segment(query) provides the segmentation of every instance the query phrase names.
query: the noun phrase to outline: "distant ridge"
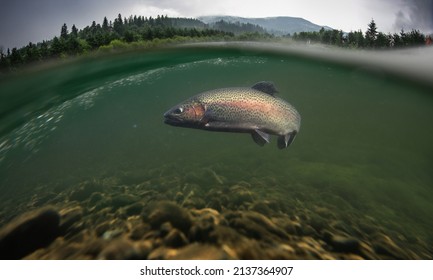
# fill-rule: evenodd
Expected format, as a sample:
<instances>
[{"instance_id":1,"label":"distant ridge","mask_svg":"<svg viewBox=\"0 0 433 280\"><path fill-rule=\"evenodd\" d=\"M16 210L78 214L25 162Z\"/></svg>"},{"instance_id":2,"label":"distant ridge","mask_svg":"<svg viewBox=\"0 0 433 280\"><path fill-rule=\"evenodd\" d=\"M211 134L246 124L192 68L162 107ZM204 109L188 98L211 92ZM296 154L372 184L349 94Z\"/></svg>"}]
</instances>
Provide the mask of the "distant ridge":
<instances>
[{"instance_id":1,"label":"distant ridge","mask_svg":"<svg viewBox=\"0 0 433 280\"><path fill-rule=\"evenodd\" d=\"M304 31L306 32L319 31L322 27L326 29L333 29L326 26L320 26L302 18L283 16L285 17L276 17L254 18L247 18L231 16L202 16L197 19L207 24L211 24L222 20L233 23L237 22L244 23L248 23L261 26L269 33L276 35L283 35L292 34L296 32L298 33Z\"/></svg>"}]
</instances>

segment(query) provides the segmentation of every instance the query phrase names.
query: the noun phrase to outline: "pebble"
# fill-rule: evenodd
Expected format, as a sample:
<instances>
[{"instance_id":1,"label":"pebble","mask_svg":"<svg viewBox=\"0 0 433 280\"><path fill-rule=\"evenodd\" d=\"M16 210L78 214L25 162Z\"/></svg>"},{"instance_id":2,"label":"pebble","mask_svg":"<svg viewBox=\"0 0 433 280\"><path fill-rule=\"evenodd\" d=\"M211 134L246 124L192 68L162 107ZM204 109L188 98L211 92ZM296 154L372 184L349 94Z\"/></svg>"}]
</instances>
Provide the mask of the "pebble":
<instances>
[{"instance_id":1,"label":"pebble","mask_svg":"<svg viewBox=\"0 0 433 280\"><path fill-rule=\"evenodd\" d=\"M216 209L214 210L220 211L222 210L222 206L219 199L215 198L213 198L207 203L206 207L209 208Z\"/></svg>"},{"instance_id":2,"label":"pebble","mask_svg":"<svg viewBox=\"0 0 433 280\"><path fill-rule=\"evenodd\" d=\"M354 253L359 253L360 249L360 241L357 239L352 237L348 237L336 235L326 230L323 234L323 240L329 244L335 252Z\"/></svg>"},{"instance_id":3,"label":"pebble","mask_svg":"<svg viewBox=\"0 0 433 280\"><path fill-rule=\"evenodd\" d=\"M123 238L119 238L111 242L98 254L97 259L102 260L125 260L142 259L145 254L141 252L140 247L128 240Z\"/></svg>"},{"instance_id":4,"label":"pebble","mask_svg":"<svg viewBox=\"0 0 433 280\"><path fill-rule=\"evenodd\" d=\"M172 202L160 202L155 204L151 207L150 211L145 211L143 218L145 222L148 222L154 229L158 229L163 222L170 222L172 226L179 229L185 233L187 233L192 224L191 216L187 210L183 208ZM150 212L150 214L146 216L146 212Z\"/></svg>"},{"instance_id":5,"label":"pebble","mask_svg":"<svg viewBox=\"0 0 433 280\"><path fill-rule=\"evenodd\" d=\"M387 256L387 258L398 259L409 259L408 255L400 248L396 245L394 241L388 236L384 234L377 234L374 238L372 242L375 253L382 255Z\"/></svg>"},{"instance_id":6,"label":"pebble","mask_svg":"<svg viewBox=\"0 0 433 280\"><path fill-rule=\"evenodd\" d=\"M101 237L106 240L111 240L116 238L122 235L124 231L122 230L124 229L114 229L112 230L108 230L103 233Z\"/></svg>"},{"instance_id":7,"label":"pebble","mask_svg":"<svg viewBox=\"0 0 433 280\"><path fill-rule=\"evenodd\" d=\"M359 255L365 259L371 260L375 260L380 258L375 254L375 253L373 248L364 242L360 242L360 244Z\"/></svg>"},{"instance_id":8,"label":"pebble","mask_svg":"<svg viewBox=\"0 0 433 280\"><path fill-rule=\"evenodd\" d=\"M230 255L224 250L220 248L210 245L205 244L193 243L173 252L171 254L167 254L166 259L177 260L227 260L232 259Z\"/></svg>"},{"instance_id":9,"label":"pebble","mask_svg":"<svg viewBox=\"0 0 433 280\"><path fill-rule=\"evenodd\" d=\"M76 206L71 208L62 209L59 213L61 217L60 229L64 236L68 233L70 234L74 234L79 231L83 228L83 224L79 222L82 220L83 216L83 210L81 206Z\"/></svg>"},{"instance_id":10,"label":"pebble","mask_svg":"<svg viewBox=\"0 0 433 280\"><path fill-rule=\"evenodd\" d=\"M215 225L212 220L206 219L199 219L192 225L189 231L189 236L190 240L198 242L209 242L211 232L215 229Z\"/></svg>"},{"instance_id":11,"label":"pebble","mask_svg":"<svg viewBox=\"0 0 433 280\"><path fill-rule=\"evenodd\" d=\"M269 207L268 203L261 201L257 202L252 203L250 207L249 206L249 210L251 210L268 216L272 214L274 211Z\"/></svg>"},{"instance_id":12,"label":"pebble","mask_svg":"<svg viewBox=\"0 0 433 280\"><path fill-rule=\"evenodd\" d=\"M124 207L124 212L125 210L126 215L130 216L137 215L141 214L141 213L143 210L143 204L140 202L136 202L131 205Z\"/></svg>"},{"instance_id":13,"label":"pebble","mask_svg":"<svg viewBox=\"0 0 433 280\"><path fill-rule=\"evenodd\" d=\"M142 223L137 225L136 225L130 230L129 237L132 240L139 240L143 238L147 232L149 232L151 228L150 227L148 224Z\"/></svg>"},{"instance_id":14,"label":"pebble","mask_svg":"<svg viewBox=\"0 0 433 280\"><path fill-rule=\"evenodd\" d=\"M230 194L229 198L232 203L239 206L246 202L252 202L254 198L252 192L245 187L243 186L237 185L233 185L235 186L230 187Z\"/></svg>"},{"instance_id":15,"label":"pebble","mask_svg":"<svg viewBox=\"0 0 433 280\"><path fill-rule=\"evenodd\" d=\"M126 194L120 194L112 197L111 204L111 205L114 209L118 209L118 208L134 204L135 203L139 200L138 197L132 195Z\"/></svg>"},{"instance_id":16,"label":"pebble","mask_svg":"<svg viewBox=\"0 0 433 280\"><path fill-rule=\"evenodd\" d=\"M325 227L326 229L327 224L328 224L326 220L318 215L313 213L312 213L310 217L309 223L312 228L316 231L320 233Z\"/></svg>"},{"instance_id":17,"label":"pebble","mask_svg":"<svg viewBox=\"0 0 433 280\"><path fill-rule=\"evenodd\" d=\"M148 260L163 260L168 259L176 255L177 251L177 249L169 248L162 246L160 247L159 247L150 252L147 257Z\"/></svg>"},{"instance_id":18,"label":"pebble","mask_svg":"<svg viewBox=\"0 0 433 280\"><path fill-rule=\"evenodd\" d=\"M222 225L217 227L212 231L209 233L207 242L216 244L221 245L229 245L235 247L239 245L241 241L247 239L244 236L239 234L236 230L231 227Z\"/></svg>"},{"instance_id":19,"label":"pebble","mask_svg":"<svg viewBox=\"0 0 433 280\"><path fill-rule=\"evenodd\" d=\"M92 193L90 197L88 202L90 206L95 205L96 205L97 202L101 201L104 197L101 193L97 192L93 192L95 193Z\"/></svg>"},{"instance_id":20,"label":"pebble","mask_svg":"<svg viewBox=\"0 0 433 280\"><path fill-rule=\"evenodd\" d=\"M279 228L270 220L261 214L251 211L243 211L238 213L233 217L226 217L231 227L235 229L240 233L248 237L260 240L268 241L272 241L276 239L288 239L288 235L283 230Z\"/></svg>"},{"instance_id":21,"label":"pebble","mask_svg":"<svg viewBox=\"0 0 433 280\"><path fill-rule=\"evenodd\" d=\"M32 207L41 207L41 206L46 204L50 201L54 200L57 196L58 194L56 193L50 192L43 195L35 195L32 199L31 203L30 203Z\"/></svg>"},{"instance_id":22,"label":"pebble","mask_svg":"<svg viewBox=\"0 0 433 280\"><path fill-rule=\"evenodd\" d=\"M201 198L197 196L192 196L184 201L182 205L183 207L191 209L191 208L200 209L205 208L206 206L206 202Z\"/></svg>"},{"instance_id":23,"label":"pebble","mask_svg":"<svg viewBox=\"0 0 433 280\"><path fill-rule=\"evenodd\" d=\"M173 227L170 222L166 222L162 224L161 225L159 231L159 236L161 237L165 237L173 228Z\"/></svg>"},{"instance_id":24,"label":"pebble","mask_svg":"<svg viewBox=\"0 0 433 280\"><path fill-rule=\"evenodd\" d=\"M175 228L174 228L165 236L163 240L165 245L168 247L177 248L184 246L187 244L188 244L188 240L184 234L184 233L179 230Z\"/></svg>"},{"instance_id":25,"label":"pebble","mask_svg":"<svg viewBox=\"0 0 433 280\"><path fill-rule=\"evenodd\" d=\"M60 215L53 207L46 207L41 209L26 213L18 217L5 226L0 231L0 259L20 259L31 253L37 249L45 247L55 240L61 233L59 225L60 223Z\"/></svg>"},{"instance_id":26,"label":"pebble","mask_svg":"<svg viewBox=\"0 0 433 280\"><path fill-rule=\"evenodd\" d=\"M275 217L271 218L271 221L276 225L278 225L278 228L283 231L286 236L291 236L298 235L297 231L297 227L301 227L299 223L291 220L286 216L278 216L280 217Z\"/></svg>"},{"instance_id":27,"label":"pebble","mask_svg":"<svg viewBox=\"0 0 433 280\"><path fill-rule=\"evenodd\" d=\"M110 222L109 221L105 221L103 222L102 222L95 227L95 232L98 237L101 237L105 232L109 230L110 226Z\"/></svg>"},{"instance_id":28,"label":"pebble","mask_svg":"<svg viewBox=\"0 0 433 280\"><path fill-rule=\"evenodd\" d=\"M64 207L59 212L52 207L29 212L0 228L0 258L8 259L221 259L431 259L426 240L415 236L410 238L405 231L399 231L398 224L393 225L394 231L390 230L389 224L383 224L361 215L353 209L346 208L347 212L342 212L339 206L323 202L316 203L319 198L303 190L299 192L296 199L296 187L288 186L289 190L280 197L278 179L271 185L263 178L252 178L245 182L238 182L215 173L223 181L222 185L212 178L213 174L205 169L190 174L191 182L183 176L167 176L158 170L155 176L147 172L138 184L121 185L117 180L88 181L78 185L75 189L64 189L51 193L43 188L16 205L9 203L6 210L0 208L0 224L14 216L12 211L47 203L57 202ZM39 229L27 224L38 223ZM36 246L27 243L35 241L40 243ZM51 239L43 241L49 234ZM331 197L328 201L336 201Z\"/></svg>"},{"instance_id":29,"label":"pebble","mask_svg":"<svg viewBox=\"0 0 433 280\"><path fill-rule=\"evenodd\" d=\"M269 232L279 237L284 239L288 238L288 236L285 232L269 219L265 216L259 213L252 211L247 211L243 213L243 216L247 219L253 222L267 230Z\"/></svg>"},{"instance_id":30,"label":"pebble","mask_svg":"<svg viewBox=\"0 0 433 280\"><path fill-rule=\"evenodd\" d=\"M99 192L103 190L103 186L97 182L93 181L86 181L88 182L81 183L76 189L71 192L70 197L69 195L70 200L83 201L89 199L92 194L96 192Z\"/></svg>"}]
</instances>

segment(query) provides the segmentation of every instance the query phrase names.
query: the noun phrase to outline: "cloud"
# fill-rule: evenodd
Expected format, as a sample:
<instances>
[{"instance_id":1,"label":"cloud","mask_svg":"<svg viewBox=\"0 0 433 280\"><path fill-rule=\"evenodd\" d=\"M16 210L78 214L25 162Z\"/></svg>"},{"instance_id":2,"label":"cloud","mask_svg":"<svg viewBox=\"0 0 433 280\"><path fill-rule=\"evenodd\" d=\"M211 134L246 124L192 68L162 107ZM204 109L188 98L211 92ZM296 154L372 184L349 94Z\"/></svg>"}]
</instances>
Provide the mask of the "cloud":
<instances>
[{"instance_id":1,"label":"cloud","mask_svg":"<svg viewBox=\"0 0 433 280\"><path fill-rule=\"evenodd\" d=\"M185 1L173 0L136 0L135 10L143 11L144 14L154 14L158 12L163 14L167 13L168 15L173 14L177 16L193 17L211 13L215 14L220 13L225 11L224 7L227 6L228 1L224 0L214 1L192 0Z\"/></svg>"},{"instance_id":2,"label":"cloud","mask_svg":"<svg viewBox=\"0 0 433 280\"><path fill-rule=\"evenodd\" d=\"M433 0L401 0L401 9L397 12L395 21L394 26L397 29L403 29L407 30L416 29L425 32L429 33L433 32Z\"/></svg>"}]
</instances>

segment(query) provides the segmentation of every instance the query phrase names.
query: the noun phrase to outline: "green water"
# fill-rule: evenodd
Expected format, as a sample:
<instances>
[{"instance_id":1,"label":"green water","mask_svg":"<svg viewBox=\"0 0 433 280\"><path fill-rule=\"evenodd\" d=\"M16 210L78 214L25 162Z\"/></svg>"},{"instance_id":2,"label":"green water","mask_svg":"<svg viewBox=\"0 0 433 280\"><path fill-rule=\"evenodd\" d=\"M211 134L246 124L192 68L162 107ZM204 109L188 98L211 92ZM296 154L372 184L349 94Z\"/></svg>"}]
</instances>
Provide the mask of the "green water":
<instances>
[{"instance_id":1,"label":"green water","mask_svg":"<svg viewBox=\"0 0 433 280\"><path fill-rule=\"evenodd\" d=\"M361 216L370 217L385 228L426 244L432 244L433 220L433 98L432 89L375 72L369 73L354 65L344 66L306 58L263 51L248 51L241 48L176 48L168 50L153 51L82 60L18 75L0 81L1 100L0 177L0 201L23 201L45 187L67 189L88 178L103 178L119 174L145 174L156 177L173 176L187 182L192 175L211 187L218 187L212 174L216 174L228 185L242 181L263 186L263 195L269 200L296 197L297 201L310 205L335 204L343 213L347 208ZM263 148L257 146L248 134L220 133L173 127L164 124L162 114L172 106L193 95L209 89L234 86L249 86L261 80L269 80L274 82L282 97L295 106L302 116L301 129L295 141L288 149L280 150L276 147L276 138ZM314 194L314 200L304 198L302 194Z\"/></svg>"}]
</instances>

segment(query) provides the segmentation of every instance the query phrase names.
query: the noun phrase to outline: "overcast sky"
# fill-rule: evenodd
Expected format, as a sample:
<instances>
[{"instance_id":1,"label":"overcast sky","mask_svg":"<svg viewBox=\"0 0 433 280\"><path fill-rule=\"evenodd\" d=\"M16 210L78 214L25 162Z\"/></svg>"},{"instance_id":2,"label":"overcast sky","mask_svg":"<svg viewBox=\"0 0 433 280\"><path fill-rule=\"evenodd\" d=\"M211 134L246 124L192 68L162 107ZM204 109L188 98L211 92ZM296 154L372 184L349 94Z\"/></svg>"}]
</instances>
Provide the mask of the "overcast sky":
<instances>
[{"instance_id":1,"label":"overcast sky","mask_svg":"<svg viewBox=\"0 0 433 280\"><path fill-rule=\"evenodd\" d=\"M297 0L102 0L0 0L0 45L4 48L21 47L31 42L35 43L51 39L60 33L61 25L65 22L70 30L74 23L79 29L91 24L93 20L101 24L104 16L112 21L120 12L124 18L132 15L155 16L159 14L184 17L197 17L203 15L229 15L247 17L289 16L304 18L316 24L328 26L345 31L360 30L365 31L369 22L374 19L378 26L379 31L388 32L399 31L402 27L406 30L418 29L425 33L433 33L433 0Z\"/></svg>"}]
</instances>

